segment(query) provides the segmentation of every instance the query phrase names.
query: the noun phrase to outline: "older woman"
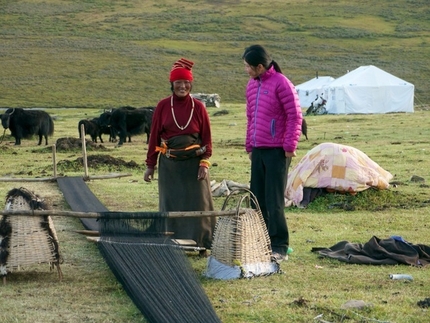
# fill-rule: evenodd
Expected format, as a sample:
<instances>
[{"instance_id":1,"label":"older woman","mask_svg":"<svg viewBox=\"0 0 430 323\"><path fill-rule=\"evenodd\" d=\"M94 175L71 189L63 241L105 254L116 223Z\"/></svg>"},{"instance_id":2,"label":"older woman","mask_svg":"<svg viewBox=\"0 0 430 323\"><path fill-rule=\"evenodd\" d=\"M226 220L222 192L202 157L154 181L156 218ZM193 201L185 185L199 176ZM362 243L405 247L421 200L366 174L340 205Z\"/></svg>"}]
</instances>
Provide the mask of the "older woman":
<instances>
[{"instance_id":1,"label":"older woman","mask_svg":"<svg viewBox=\"0 0 430 323\"><path fill-rule=\"evenodd\" d=\"M212 142L209 118L204 104L190 95L193 80L192 67L194 63L181 57L173 66L170 73L170 79L172 94L159 102L154 112L146 162L147 169L144 175L144 180L150 182L153 178L158 158L158 165L159 211L213 211L213 206L208 169L210 165L209 159L212 154ZM215 222L215 217L199 217L194 218L168 219L168 230L174 233L173 238L182 239L193 239L198 246L210 249Z\"/></svg>"}]
</instances>

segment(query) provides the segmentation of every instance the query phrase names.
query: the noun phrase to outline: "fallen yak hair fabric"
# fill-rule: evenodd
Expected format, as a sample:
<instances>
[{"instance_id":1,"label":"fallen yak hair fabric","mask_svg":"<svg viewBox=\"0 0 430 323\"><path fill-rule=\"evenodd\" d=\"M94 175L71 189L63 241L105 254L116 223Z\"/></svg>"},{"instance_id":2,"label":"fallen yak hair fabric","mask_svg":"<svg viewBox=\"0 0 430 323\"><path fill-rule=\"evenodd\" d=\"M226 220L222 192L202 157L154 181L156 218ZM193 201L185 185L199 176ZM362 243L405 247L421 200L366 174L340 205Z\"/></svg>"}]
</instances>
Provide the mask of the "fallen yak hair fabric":
<instances>
[{"instance_id":1,"label":"fallen yak hair fabric","mask_svg":"<svg viewBox=\"0 0 430 323\"><path fill-rule=\"evenodd\" d=\"M364 243L353 243L346 241L341 241L329 248L313 248L312 251L317 253L322 257L327 257L339 260L339 261L354 264L389 265L398 265L402 264L411 266L424 267L430 265L430 246L422 244L413 244L405 241L397 236L394 236L384 239L372 236L368 242Z\"/></svg>"},{"instance_id":2,"label":"fallen yak hair fabric","mask_svg":"<svg viewBox=\"0 0 430 323\"><path fill-rule=\"evenodd\" d=\"M109 267L135 304L149 322L159 323L170 322L200 322L204 323L221 322L214 310L183 250L169 238L169 233L165 232L167 213L153 212L144 213L116 212L102 212L100 216L100 239L98 245L101 252Z\"/></svg>"},{"instance_id":3,"label":"fallen yak hair fabric","mask_svg":"<svg viewBox=\"0 0 430 323\"><path fill-rule=\"evenodd\" d=\"M6 217L3 217L0 222L0 276L4 276L8 274L7 273L6 264L9 253L8 246L9 248L10 233L11 235L12 229L10 224L7 220Z\"/></svg>"}]
</instances>

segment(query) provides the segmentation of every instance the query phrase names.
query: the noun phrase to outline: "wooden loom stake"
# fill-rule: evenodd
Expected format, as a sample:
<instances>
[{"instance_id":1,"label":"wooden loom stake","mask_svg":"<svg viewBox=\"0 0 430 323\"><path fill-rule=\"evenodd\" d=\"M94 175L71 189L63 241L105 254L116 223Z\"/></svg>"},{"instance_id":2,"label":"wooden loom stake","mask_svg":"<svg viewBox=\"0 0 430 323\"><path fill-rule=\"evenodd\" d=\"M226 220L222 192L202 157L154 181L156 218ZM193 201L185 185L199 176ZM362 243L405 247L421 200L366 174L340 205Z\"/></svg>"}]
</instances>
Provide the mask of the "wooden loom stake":
<instances>
[{"instance_id":1,"label":"wooden loom stake","mask_svg":"<svg viewBox=\"0 0 430 323\"><path fill-rule=\"evenodd\" d=\"M56 154L56 146L54 143L52 146L53 163L53 177L56 178L57 176L57 171Z\"/></svg>"},{"instance_id":2,"label":"wooden loom stake","mask_svg":"<svg viewBox=\"0 0 430 323\"><path fill-rule=\"evenodd\" d=\"M84 179L88 179L88 172L87 153L86 148L85 131L84 124L82 124L81 127L81 134L82 148L83 156L84 174Z\"/></svg>"}]
</instances>

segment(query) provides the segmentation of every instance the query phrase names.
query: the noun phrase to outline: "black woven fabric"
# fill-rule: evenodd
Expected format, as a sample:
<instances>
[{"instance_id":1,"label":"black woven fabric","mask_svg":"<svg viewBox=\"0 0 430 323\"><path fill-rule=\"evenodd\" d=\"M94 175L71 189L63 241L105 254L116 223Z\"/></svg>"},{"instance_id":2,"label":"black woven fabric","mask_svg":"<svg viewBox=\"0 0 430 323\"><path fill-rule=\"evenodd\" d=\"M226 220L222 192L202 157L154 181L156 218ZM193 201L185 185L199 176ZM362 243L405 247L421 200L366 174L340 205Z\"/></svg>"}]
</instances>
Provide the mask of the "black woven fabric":
<instances>
[{"instance_id":1,"label":"black woven fabric","mask_svg":"<svg viewBox=\"0 0 430 323\"><path fill-rule=\"evenodd\" d=\"M182 250L169 239L165 237L106 237L102 236L98 247L112 271L124 287L127 293L149 322L160 323L194 322L199 323L221 322L217 316L210 302Z\"/></svg>"},{"instance_id":2,"label":"black woven fabric","mask_svg":"<svg viewBox=\"0 0 430 323\"><path fill-rule=\"evenodd\" d=\"M57 183L71 209L77 212L104 212L108 210L97 198L91 191L88 187L84 181L82 177L57 177ZM87 230L99 231L99 225L96 219L92 218L81 218L81 222Z\"/></svg>"},{"instance_id":3,"label":"black woven fabric","mask_svg":"<svg viewBox=\"0 0 430 323\"><path fill-rule=\"evenodd\" d=\"M183 250L171 240L166 228L167 213L159 212L111 212L107 210L88 188L82 178L58 178L58 184L66 199L73 211L88 212L100 212L100 217L96 223L96 219L81 219L87 229L100 231L99 249L109 267L134 303L149 322L160 323L175 323L179 322L204 323L221 323L214 310Z\"/></svg>"},{"instance_id":4,"label":"black woven fabric","mask_svg":"<svg viewBox=\"0 0 430 323\"><path fill-rule=\"evenodd\" d=\"M110 237L115 236L119 237L136 236L168 236L167 227L167 219L168 213L156 212L104 212L100 214L99 223L101 236L105 237L109 236Z\"/></svg>"}]
</instances>

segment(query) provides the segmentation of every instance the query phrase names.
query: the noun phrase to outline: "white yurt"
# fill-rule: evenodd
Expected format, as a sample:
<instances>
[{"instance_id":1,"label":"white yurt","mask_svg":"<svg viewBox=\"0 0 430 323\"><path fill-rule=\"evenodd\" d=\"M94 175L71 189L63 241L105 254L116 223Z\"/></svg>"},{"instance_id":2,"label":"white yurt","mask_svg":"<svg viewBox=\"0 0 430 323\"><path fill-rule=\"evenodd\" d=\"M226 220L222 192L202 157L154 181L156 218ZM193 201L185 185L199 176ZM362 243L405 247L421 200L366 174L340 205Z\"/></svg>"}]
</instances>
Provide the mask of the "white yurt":
<instances>
[{"instance_id":1,"label":"white yurt","mask_svg":"<svg viewBox=\"0 0 430 323\"><path fill-rule=\"evenodd\" d=\"M320 96L323 92L324 87L326 87L336 79L330 76L320 76L312 79L296 86L295 87L299 97L301 108L308 108L315 99Z\"/></svg>"},{"instance_id":2,"label":"white yurt","mask_svg":"<svg viewBox=\"0 0 430 323\"><path fill-rule=\"evenodd\" d=\"M326 109L329 114L374 114L400 112L414 112L414 85L372 65L367 66L362 66L338 78L329 84L326 89L327 97Z\"/></svg>"}]
</instances>

